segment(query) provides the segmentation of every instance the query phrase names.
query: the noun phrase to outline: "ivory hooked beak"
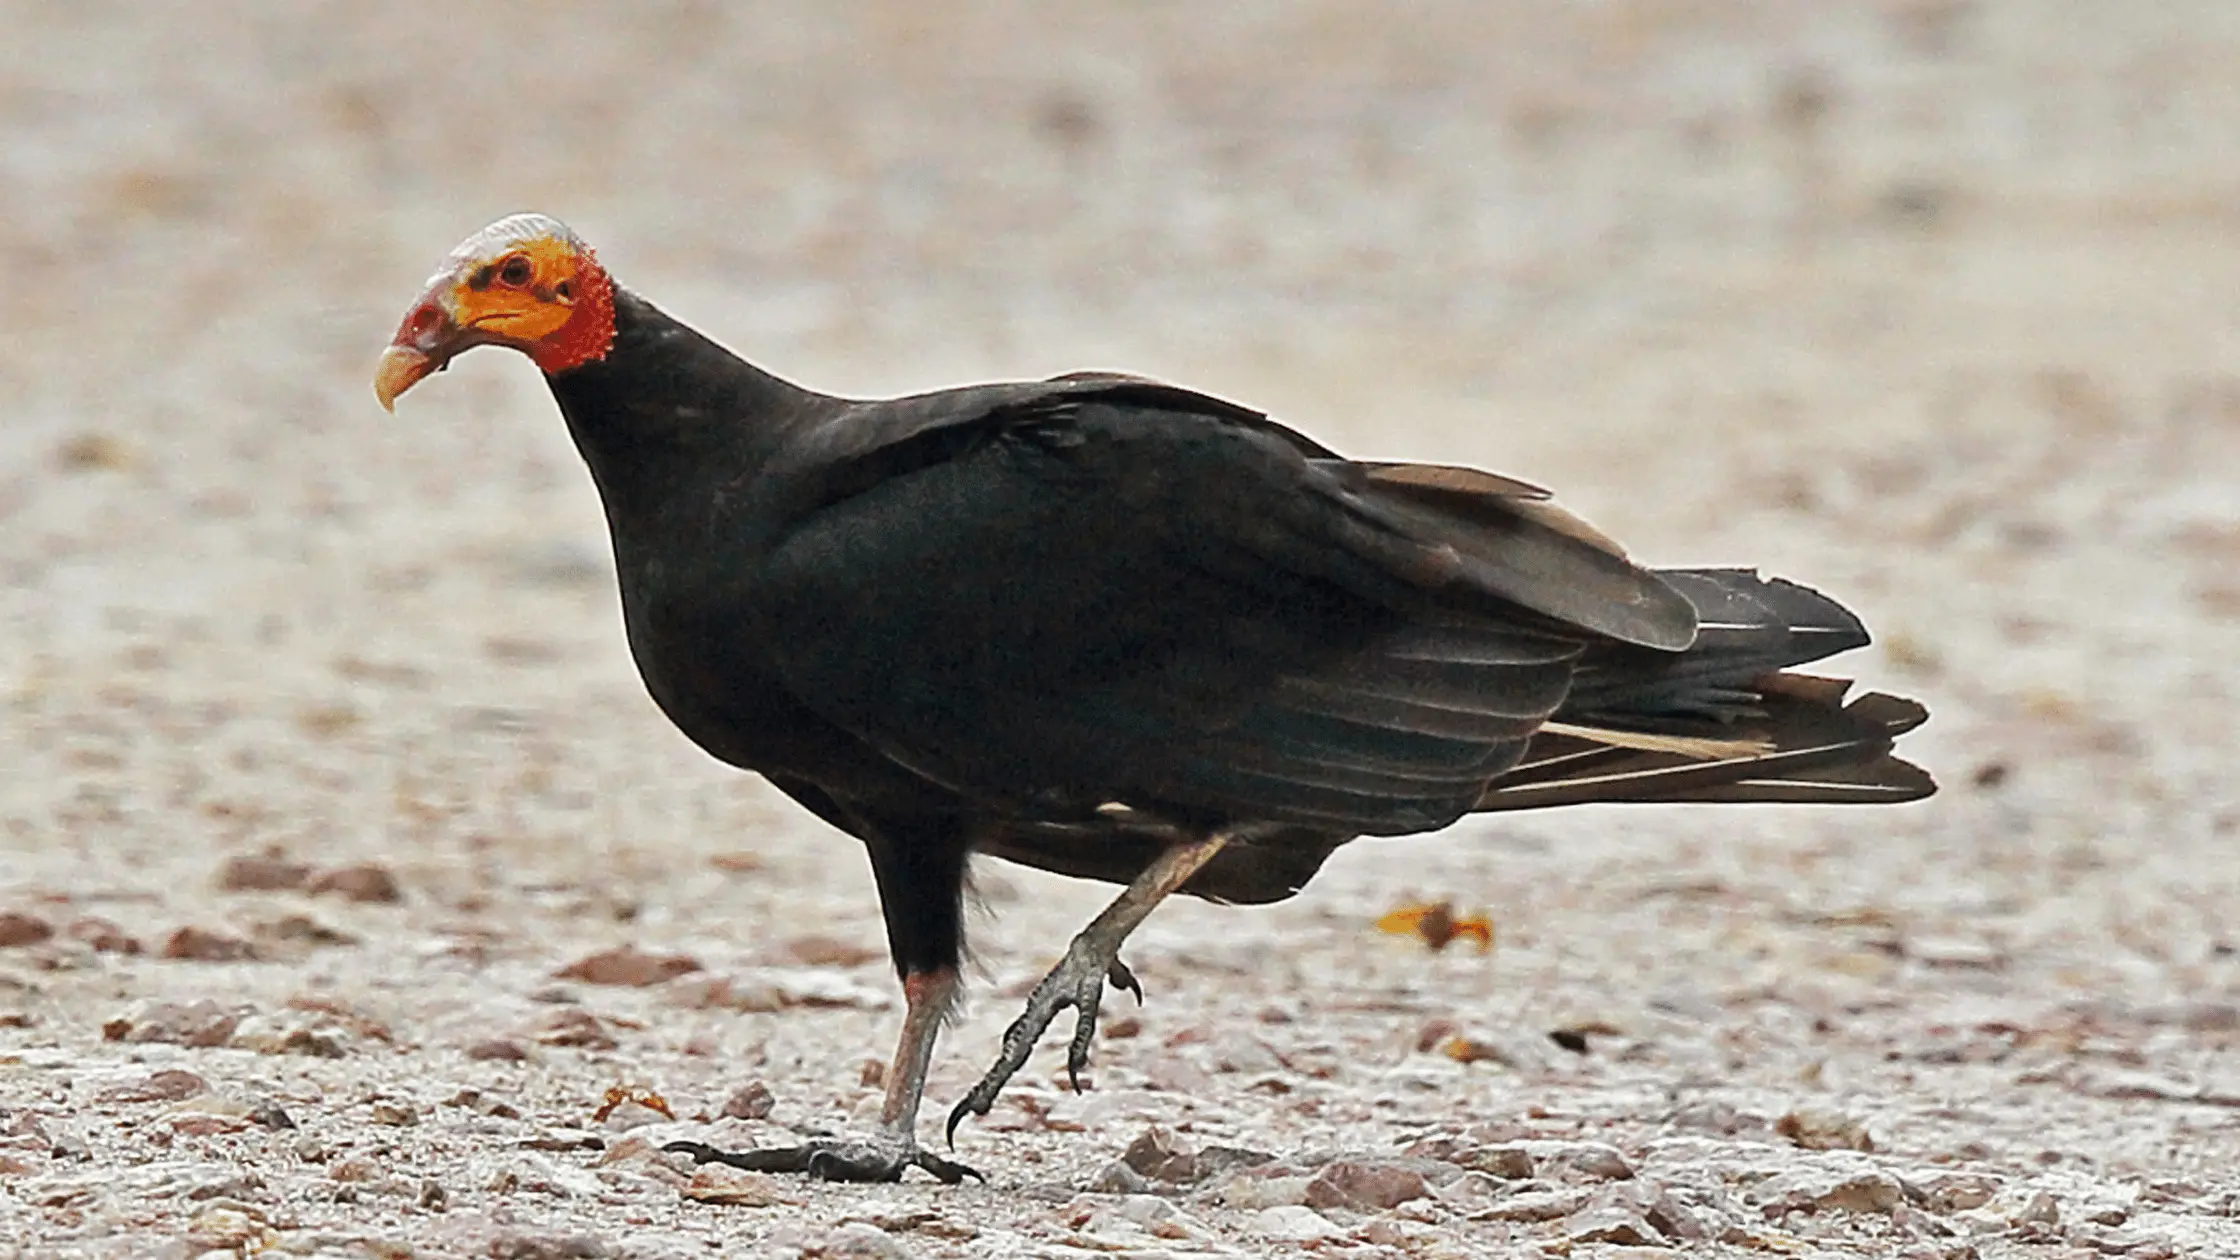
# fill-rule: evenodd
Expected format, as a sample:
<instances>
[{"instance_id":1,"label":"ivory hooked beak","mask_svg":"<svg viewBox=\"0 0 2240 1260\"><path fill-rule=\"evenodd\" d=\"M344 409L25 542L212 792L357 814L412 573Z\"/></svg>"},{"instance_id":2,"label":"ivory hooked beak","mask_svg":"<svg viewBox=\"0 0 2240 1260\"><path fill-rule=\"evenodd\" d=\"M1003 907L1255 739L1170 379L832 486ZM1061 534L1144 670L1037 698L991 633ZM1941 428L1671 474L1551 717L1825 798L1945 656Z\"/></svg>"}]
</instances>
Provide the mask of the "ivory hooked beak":
<instances>
[{"instance_id":1,"label":"ivory hooked beak","mask_svg":"<svg viewBox=\"0 0 2240 1260\"><path fill-rule=\"evenodd\" d=\"M455 314L454 277L439 274L402 320L390 345L384 349L376 367L373 384L376 396L386 411L394 412L394 400L431 373L444 367L453 356L481 340L461 329Z\"/></svg>"},{"instance_id":2,"label":"ivory hooked beak","mask_svg":"<svg viewBox=\"0 0 2240 1260\"><path fill-rule=\"evenodd\" d=\"M376 396L386 412L394 413L394 400L440 366L428 354L412 346L393 343L383 351L376 368L373 384Z\"/></svg>"}]
</instances>

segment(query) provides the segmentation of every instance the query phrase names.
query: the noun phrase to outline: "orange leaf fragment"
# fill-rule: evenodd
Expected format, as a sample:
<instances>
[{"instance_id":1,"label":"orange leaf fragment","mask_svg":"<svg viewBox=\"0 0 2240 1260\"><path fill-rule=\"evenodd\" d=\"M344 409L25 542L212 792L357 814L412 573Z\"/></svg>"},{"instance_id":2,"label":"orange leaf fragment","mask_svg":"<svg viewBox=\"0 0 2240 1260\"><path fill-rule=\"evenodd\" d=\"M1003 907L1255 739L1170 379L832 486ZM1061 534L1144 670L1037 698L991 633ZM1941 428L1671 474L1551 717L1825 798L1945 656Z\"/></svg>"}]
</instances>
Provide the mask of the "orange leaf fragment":
<instances>
[{"instance_id":1,"label":"orange leaf fragment","mask_svg":"<svg viewBox=\"0 0 2240 1260\"><path fill-rule=\"evenodd\" d=\"M595 1123L603 1123L620 1107L629 1103L635 1103L654 1111L671 1121L677 1118L669 1103L660 1094L645 1090L634 1091L622 1086L614 1086L605 1091L602 1104L594 1113L593 1119Z\"/></svg>"},{"instance_id":2,"label":"orange leaf fragment","mask_svg":"<svg viewBox=\"0 0 2240 1260\"><path fill-rule=\"evenodd\" d=\"M1456 917L1451 900L1404 906L1382 916L1376 923L1377 930L1391 934L1419 936L1433 951L1441 951L1457 938L1470 938L1476 942L1481 953L1490 952L1494 942L1494 928L1490 919L1482 915Z\"/></svg>"},{"instance_id":3,"label":"orange leaf fragment","mask_svg":"<svg viewBox=\"0 0 2240 1260\"><path fill-rule=\"evenodd\" d=\"M1498 1046L1461 1036L1456 1036L1448 1039L1440 1048L1441 1053L1459 1063L1468 1064L1488 1061L1506 1064L1507 1060Z\"/></svg>"}]
</instances>

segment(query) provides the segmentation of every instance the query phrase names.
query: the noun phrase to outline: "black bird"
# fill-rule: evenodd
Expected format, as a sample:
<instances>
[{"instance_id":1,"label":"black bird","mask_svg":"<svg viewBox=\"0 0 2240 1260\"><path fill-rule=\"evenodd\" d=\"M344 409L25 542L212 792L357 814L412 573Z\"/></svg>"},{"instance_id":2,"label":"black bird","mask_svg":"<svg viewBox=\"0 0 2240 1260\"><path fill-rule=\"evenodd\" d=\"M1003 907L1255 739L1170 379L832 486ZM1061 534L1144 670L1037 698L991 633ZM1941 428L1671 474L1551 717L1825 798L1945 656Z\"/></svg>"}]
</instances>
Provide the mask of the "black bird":
<instances>
[{"instance_id":1,"label":"black bird","mask_svg":"<svg viewBox=\"0 0 2240 1260\"><path fill-rule=\"evenodd\" d=\"M966 865L975 852L1126 887L1034 991L994 1066L949 1117L983 1112L1062 1009L1077 1011L1068 1068L1084 1066L1104 984L1137 989L1117 952L1129 932L1169 893L1256 904L1293 896L1349 838L1435 831L1470 813L1593 801L1901 803L1935 791L1929 775L1891 754L1893 738L1926 718L1919 704L1786 669L1868 642L1859 620L1825 595L1744 569L1648 570L1532 485L1468 468L1351 461L1247 407L1142 378L1095 372L864 402L811 392L755 368L614 283L580 238L553 218L517 214L475 233L443 262L381 358L374 384L383 406L461 351L484 343L522 350L542 369L605 504L631 650L652 697L685 734L717 758L754 772L867 846L907 1007L879 1127L869 1138L734 1155L684 1143L698 1158L845 1179L893 1179L913 1165L953 1183L971 1170L920 1147L914 1124L935 1035L957 992Z\"/></svg>"}]
</instances>

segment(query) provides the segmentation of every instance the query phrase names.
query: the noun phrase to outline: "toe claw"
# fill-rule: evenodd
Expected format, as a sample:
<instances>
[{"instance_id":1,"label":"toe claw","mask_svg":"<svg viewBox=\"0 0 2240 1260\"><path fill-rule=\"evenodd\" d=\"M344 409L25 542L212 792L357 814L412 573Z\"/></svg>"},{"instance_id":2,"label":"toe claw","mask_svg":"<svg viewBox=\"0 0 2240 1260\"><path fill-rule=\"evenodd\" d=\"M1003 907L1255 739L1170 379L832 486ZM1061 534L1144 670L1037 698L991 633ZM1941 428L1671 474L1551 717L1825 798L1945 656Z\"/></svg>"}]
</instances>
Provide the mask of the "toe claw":
<instances>
[{"instance_id":1,"label":"toe claw","mask_svg":"<svg viewBox=\"0 0 2240 1260\"><path fill-rule=\"evenodd\" d=\"M990 1111L995 1094L1004 1081L1008 1079L1009 1072L998 1076L996 1071L991 1071L990 1075L977 1084L969 1094L952 1109L945 1127L945 1140L952 1151L956 1132L968 1115L983 1116ZM990 1079L996 1080L993 1088L989 1084Z\"/></svg>"},{"instance_id":2,"label":"toe claw","mask_svg":"<svg viewBox=\"0 0 2240 1260\"><path fill-rule=\"evenodd\" d=\"M1106 980L1114 989L1130 993L1139 1007L1143 1004L1144 994L1141 984L1128 966L1115 956L1107 972Z\"/></svg>"},{"instance_id":3,"label":"toe claw","mask_svg":"<svg viewBox=\"0 0 2240 1260\"><path fill-rule=\"evenodd\" d=\"M1079 1073L1088 1065L1089 1050L1093 1040L1098 1021L1098 1007L1093 1001L1079 1005L1076 1027L1068 1048L1067 1068L1069 1081L1076 1095L1083 1092Z\"/></svg>"},{"instance_id":4,"label":"toe claw","mask_svg":"<svg viewBox=\"0 0 2240 1260\"><path fill-rule=\"evenodd\" d=\"M663 1145L661 1149L663 1153L680 1153L690 1155L696 1165L718 1161L723 1153L706 1144L687 1140L674 1140Z\"/></svg>"},{"instance_id":5,"label":"toe claw","mask_svg":"<svg viewBox=\"0 0 2240 1260\"><path fill-rule=\"evenodd\" d=\"M988 1180L982 1173L964 1164L948 1160L930 1152L918 1151L913 1159L914 1164L946 1184L951 1185L960 1184L967 1176L986 1184Z\"/></svg>"},{"instance_id":6,"label":"toe claw","mask_svg":"<svg viewBox=\"0 0 2240 1260\"><path fill-rule=\"evenodd\" d=\"M662 1151L669 1153L683 1153L691 1156L696 1164L718 1163L748 1171L787 1173L812 1172L819 1148L810 1146L737 1152L729 1152L698 1142L679 1140L664 1145Z\"/></svg>"},{"instance_id":7,"label":"toe claw","mask_svg":"<svg viewBox=\"0 0 2240 1260\"><path fill-rule=\"evenodd\" d=\"M1005 1033L998 1060L951 1112L946 1135L953 1150L955 1133L966 1115L985 1115L1004 1086L1025 1066L1038 1041L1061 1011L1070 1006L1077 1011L1077 1023L1069 1044L1067 1064L1068 1079L1075 1092L1082 1092L1081 1072L1088 1065L1088 1053L1096 1032L1100 1001L1106 984L1133 992L1141 1002L1141 987L1127 965L1108 955L1100 959L1077 939L1064 961L1045 976L1030 995L1024 1010Z\"/></svg>"}]
</instances>

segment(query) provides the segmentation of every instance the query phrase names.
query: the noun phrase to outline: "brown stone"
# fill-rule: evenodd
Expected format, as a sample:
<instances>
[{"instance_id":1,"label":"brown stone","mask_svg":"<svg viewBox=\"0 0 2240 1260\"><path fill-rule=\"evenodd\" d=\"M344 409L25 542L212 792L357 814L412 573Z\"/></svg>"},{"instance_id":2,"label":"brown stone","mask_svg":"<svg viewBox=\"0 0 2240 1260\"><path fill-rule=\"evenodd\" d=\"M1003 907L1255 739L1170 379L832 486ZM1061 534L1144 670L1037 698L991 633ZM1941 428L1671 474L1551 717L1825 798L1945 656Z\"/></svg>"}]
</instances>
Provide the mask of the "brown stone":
<instances>
[{"instance_id":1,"label":"brown stone","mask_svg":"<svg viewBox=\"0 0 2240 1260\"><path fill-rule=\"evenodd\" d=\"M1120 1161L1149 1181L1179 1184L1196 1180L1195 1152L1169 1132L1156 1126L1145 1129L1123 1152Z\"/></svg>"},{"instance_id":2,"label":"brown stone","mask_svg":"<svg viewBox=\"0 0 2240 1260\"><path fill-rule=\"evenodd\" d=\"M285 891L303 888L311 877L311 868L306 864L290 861L276 854L240 855L228 859L221 867L217 879L217 886L222 891Z\"/></svg>"},{"instance_id":3,"label":"brown stone","mask_svg":"<svg viewBox=\"0 0 2240 1260\"><path fill-rule=\"evenodd\" d=\"M681 1192L684 1196L700 1202L735 1207L767 1207L783 1203L775 1182L765 1175L720 1165L704 1165L696 1170Z\"/></svg>"},{"instance_id":4,"label":"brown stone","mask_svg":"<svg viewBox=\"0 0 2240 1260\"><path fill-rule=\"evenodd\" d=\"M587 1011L570 1008L556 1013L545 1021L536 1038L540 1043L556 1046L602 1050L615 1048L618 1043L602 1021Z\"/></svg>"},{"instance_id":5,"label":"brown stone","mask_svg":"<svg viewBox=\"0 0 2240 1260\"><path fill-rule=\"evenodd\" d=\"M72 921L65 930L69 938L80 942L99 952L127 955L140 955L144 948L140 940L126 932L115 922L96 916L84 916Z\"/></svg>"},{"instance_id":6,"label":"brown stone","mask_svg":"<svg viewBox=\"0 0 2240 1260\"><path fill-rule=\"evenodd\" d=\"M555 977L599 985L644 987L662 983L701 969L701 963L682 954L664 955L653 954L625 945L587 956L556 971Z\"/></svg>"},{"instance_id":7,"label":"brown stone","mask_svg":"<svg viewBox=\"0 0 2240 1260\"><path fill-rule=\"evenodd\" d=\"M1627 1180L1634 1177L1635 1171L1621 1151L1604 1143L1568 1141L1531 1142L1526 1148L1533 1162L1533 1174L1547 1180L1571 1184Z\"/></svg>"},{"instance_id":8,"label":"brown stone","mask_svg":"<svg viewBox=\"0 0 2240 1260\"><path fill-rule=\"evenodd\" d=\"M96 1094L96 1101L104 1103L130 1103L156 1101L178 1101L204 1093L209 1089L206 1081L191 1071L170 1069L156 1072L146 1077L109 1086Z\"/></svg>"},{"instance_id":9,"label":"brown stone","mask_svg":"<svg viewBox=\"0 0 2240 1260\"><path fill-rule=\"evenodd\" d=\"M256 925L257 936L285 945L317 947L352 945L358 943L356 937L322 923L308 915L290 914L274 920Z\"/></svg>"},{"instance_id":10,"label":"brown stone","mask_svg":"<svg viewBox=\"0 0 2240 1260\"><path fill-rule=\"evenodd\" d=\"M131 1013L106 1021L101 1029L106 1040L136 1043L163 1043L202 1047L225 1045L247 1012L241 1010L224 1008L207 999L190 1003L144 1002Z\"/></svg>"},{"instance_id":11,"label":"brown stone","mask_svg":"<svg viewBox=\"0 0 2240 1260\"><path fill-rule=\"evenodd\" d=\"M307 886L309 892L320 895L337 895L353 901L365 903L394 903L404 900L401 887L392 872L385 866L375 863L362 863L324 871L311 878Z\"/></svg>"},{"instance_id":12,"label":"brown stone","mask_svg":"<svg viewBox=\"0 0 2240 1260\"><path fill-rule=\"evenodd\" d=\"M42 918L16 911L0 911L0 947L18 947L43 943L54 935L54 928Z\"/></svg>"},{"instance_id":13,"label":"brown stone","mask_svg":"<svg viewBox=\"0 0 2240 1260\"><path fill-rule=\"evenodd\" d=\"M1490 1207L1472 1214L1471 1220L1532 1222L1547 1221L1567 1216L1584 1207L1591 1198L1586 1191L1574 1188L1512 1195L1502 1199Z\"/></svg>"},{"instance_id":14,"label":"brown stone","mask_svg":"<svg viewBox=\"0 0 2240 1260\"><path fill-rule=\"evenodd\" d=\"M503 1038L492 1038L476 1042L466 1047L463 1052L469 1060L500 1062L519 1062L529 1059L529 1051L517 1041Z\"/></svg>"},{"instance_id":15,"label":"brown stone","mask_svg":"<svg viewBox=\"0 0 2240 1260\"><path fill-rule=\"evenodd\" d=\"M1752 1195L1763 1205L1769 1219L1788 1212L1824 1213L1887 1214L1899 1205L1905 1197L1902 1185L1889 1173L1862 1163L1806 1167L1772 1177L1755 1188Z\"/></svg>"},{"instance_id":16,"label":"brown stone","mask_svg":"<svg viewBox=\"0 0 2240 1260\"><path fill-rule=\"evenodd\" d=\"M1382 1211L1428 1195L1429 1189L1422 1174L1401 1164L1379 1161L1340 1161L1325 1166L1313 1177L1307 1188L1306 1205L1319 1209L1342 1208L1358 1211Z\"/></svg>"},{"instance_id":17,"label":"brown stone","mask_svg":"<svg viewBox=\"0 0 2240 1260\"><path fill-rule=\"evenodd\" d=\"M1486 1145L1455 1136L1433 1136L1414 1142L1403 1153L1411 1157L1441 1160L1469 1170L1506 1180L1523 1180L1534 1176L1535 1162L1530 1152L1522 1146L1514 1143Z\"/></svg>"},{"instance_id":18,"label":"brown stone","mask_svg":"<svg viewBox=\"0 0 2240 1260\"><path fill-rule=\"evenodd\" d=\"M753 1082L734 1092L721 1106L720 1115L727 1118L754 1120L768 1118L774 1107L774 1096L767 1086L760 1082Z\"/></svg>"},{"instance_id":19,"label":"brown stone","mask_svg":"<svg viewBox=\"0 0 2240 1260\"><path fill-rule=\"evenodd\" d=\"M240 1132L250 1127L250 1120L241 1115L196 1112L171 1117L168 1124L173 1133L180 1136L205 1137Z\"/></svg>"},{"instance_id":20,"label":"brown stone","mask_svg":"<svg viewBox=\"0 0 2240 1260\"><path fill-rule=\"evenodd\" d=\"M246 940L213 930L190 925L176 929L166 939L159 955L165 959L190 961L223 962L253 960L256 956L255 948Z\"/></svg>"},{"instance_id":21,"label":"brown stone","mask_svg":"<svg viewBox=\"0 0 2240 1260\"><path fill-rule=\"evenodd\" d=\"M1637 1246L1660 1245L1665 1240L1638 1212L1627 1206L1597 1202L1571 1215L1567 1221L1564 1232L1565 1241L1573 1245L1597 1243Z\"/></svg>"},{"instance_id":22,"label":"brown stone","mask_svg":"<svg viewBox=\"0 0 2240 1260\"><path fill-rule=\"evenodd\" d=\"M1844 1149L1872 1152L1875 1148L1874 1140L1861 1121L1842 1113L1821 1109L1800 1109L1783 1114L1774 1124L1775 1132L1799 1147L1810 1150L1837 1150Z\"/></svg>"}]
</instances>

